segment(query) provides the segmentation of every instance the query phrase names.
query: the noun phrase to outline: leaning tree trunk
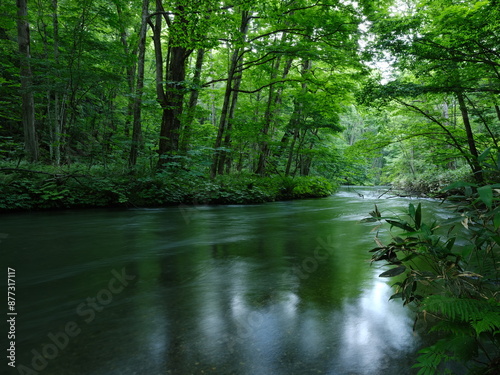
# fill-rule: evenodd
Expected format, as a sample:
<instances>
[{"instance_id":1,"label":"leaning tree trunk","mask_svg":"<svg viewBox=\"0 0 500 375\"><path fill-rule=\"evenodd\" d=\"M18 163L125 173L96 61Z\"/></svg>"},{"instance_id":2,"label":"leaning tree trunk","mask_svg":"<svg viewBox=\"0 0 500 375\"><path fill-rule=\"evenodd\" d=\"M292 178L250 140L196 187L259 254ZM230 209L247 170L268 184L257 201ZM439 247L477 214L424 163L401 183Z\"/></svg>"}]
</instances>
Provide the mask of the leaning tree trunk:
<instances>
[{"instance_id":1,"label":"leaning tree trunk","mask_svg":"<svg viewBox=\"0 0 500 375\"><path fill-rule=\"evenodd\" d=\"M33 90L33 79L30 62L30 36L28 19L27 0L17 0L18 15L17 20L18 44L20 55L20 72L22 108L22 120L24 132L24 136L25 150L29 161L34 162L38 160L39 156L38 143L36 135L35 122L35 108Z\"/></svg>"},{"instance_id":2,"label":"leaning tree trunk","mask_svg":"<svg viewBox=\"0 0 500 375\"><path fill-rule=\"evenodd\" d=\"M472 157L470 165L473 172L475 178L477 182L482 183L484 179L483 176L482 169L479 163L479 154L477 150L467 108L464 97L463 92L457 90L456 94L458 101L464 125L466 132L469 151Z\"/></svg>"}]
</instances>

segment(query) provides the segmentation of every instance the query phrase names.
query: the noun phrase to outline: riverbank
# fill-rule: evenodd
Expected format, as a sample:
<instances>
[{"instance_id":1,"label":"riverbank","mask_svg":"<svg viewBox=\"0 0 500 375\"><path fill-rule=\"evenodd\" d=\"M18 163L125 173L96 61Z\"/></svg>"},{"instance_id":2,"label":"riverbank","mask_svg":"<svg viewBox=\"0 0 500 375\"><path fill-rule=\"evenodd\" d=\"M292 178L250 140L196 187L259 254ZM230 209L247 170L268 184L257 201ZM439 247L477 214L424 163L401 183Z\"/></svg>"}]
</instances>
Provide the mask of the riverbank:
<instances>
[{"instance_id":1,"label":"riverbank","mask_svg":"<svg viewBox=\"0 0 500 375\"><path fill-rule=\"evenodd\" d=\"M269 202L283 200L324 197L331 195L336 189L336 185L321 177L260 177L248 174L221 176L213 179L183 171L174 173L166 171L155 174L147 174L135 172L120 172L108 170L86 171L81 170L63 171L20 168L1 168L0 173L0 212L74 208L119 207L159 207L183 204L245 204Z\"/></svg>"}]
</instances>

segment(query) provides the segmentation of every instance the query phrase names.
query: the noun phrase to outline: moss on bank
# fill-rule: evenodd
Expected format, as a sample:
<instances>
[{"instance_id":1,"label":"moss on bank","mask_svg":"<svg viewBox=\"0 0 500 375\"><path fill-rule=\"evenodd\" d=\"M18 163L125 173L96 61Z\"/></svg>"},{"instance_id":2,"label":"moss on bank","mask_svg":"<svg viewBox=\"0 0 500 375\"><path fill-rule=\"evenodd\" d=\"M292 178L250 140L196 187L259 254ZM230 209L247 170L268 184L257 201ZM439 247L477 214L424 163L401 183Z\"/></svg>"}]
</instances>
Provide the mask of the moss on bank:
<instances>
[{"instance_id":1,"label":"moss on bank","mask_svg":"<svg viewBox=\"0 0 500 375\"><path fill-rule=\"evenodd\" d=\"M187 172L175 173L165 172L153 175L130 173L120 173L108 171L62 172L12 168L4 169L0 170L0 212L48 209L105 207L158 207L182 204L246 204L305 198L326 197L333 193L336 187L332 183L321 177L259 177L252 175L238 175L220 176L213 180Z\"/></svg>"}]
</instances>

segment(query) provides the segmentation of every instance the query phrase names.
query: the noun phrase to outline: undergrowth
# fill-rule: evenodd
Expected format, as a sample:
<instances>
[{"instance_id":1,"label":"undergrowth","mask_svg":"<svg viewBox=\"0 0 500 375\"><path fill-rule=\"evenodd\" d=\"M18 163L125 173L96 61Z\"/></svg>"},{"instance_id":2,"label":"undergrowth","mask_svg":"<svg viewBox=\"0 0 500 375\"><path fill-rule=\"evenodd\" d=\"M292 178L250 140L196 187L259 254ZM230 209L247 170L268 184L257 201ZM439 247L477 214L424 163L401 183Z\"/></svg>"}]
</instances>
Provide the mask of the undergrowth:
<instances>
[{"instance_id":1,"label":"undergrowth","mask_svg":"<svg viewBox=\"0 0 500 375\"><path fill-rule=\"evenodd\" d=\"M180 204L244 204L268 202L278 200L325 197L333 193L335 186L324 178L318 177L260 177L248 174L220 176L213 180L201 175L184 171L163 171L159 173L148 173L124 170L84 169L74 166L69 169L59 169L44 167L20 168L0 168L0 211L96 207L157 207Z\"/></svg>"},{"instance_id":2,"label":"undergrowth","mask_svg":"<svg viewBox=\"0 0 500 375\"><path fill-rule=\"evenodd\" d=\"M407 217L385 217L377 207L364 222L388 223L391 227L392 239L389 244L384 244L376 237L378 246L372 250L372 261L381 261L393 267L379 275L382 277L397 277L396 290L390 299L401 299L404 305L413 305L418 313L416 318L431 323L429 332L438 332L441 338L432 345L421 350L418 360L414 367L419 369L418 375L454 374L447 366L450 362L458 362L467 368L470 374L500 375L500 184L478 186L472 183L461 182L449 186L448 190L462 191L452 197L455 207L455 215L449 219L439 222L424 222L421 204L408 206Z\"/></svg>"}]
</instances>

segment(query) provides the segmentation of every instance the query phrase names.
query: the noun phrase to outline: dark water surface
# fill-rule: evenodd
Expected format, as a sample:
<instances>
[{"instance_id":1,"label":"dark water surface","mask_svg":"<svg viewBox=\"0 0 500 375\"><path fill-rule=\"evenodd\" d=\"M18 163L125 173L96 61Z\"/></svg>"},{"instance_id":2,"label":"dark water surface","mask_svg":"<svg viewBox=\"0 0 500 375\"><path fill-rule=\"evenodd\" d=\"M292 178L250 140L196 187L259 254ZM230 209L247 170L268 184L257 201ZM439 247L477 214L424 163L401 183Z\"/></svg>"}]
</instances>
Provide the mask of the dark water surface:
<instances>
[{"instance_id":1,"label":"dark water surface","mask_svg":"<svg viewBox=\"0 0 500 375\"><path fill-rule=\"evenodd\" d=\"M10 369L3 354L0 373L57 375L202 374L288 375L293 374L416 374L410 367L423 340L412 331L413 315L398 302L387 300L392 292L387 280L378 278L380 267L369 263L369 249L374 248L372 224L359 224L376 203L383 212L399 212L408 205L408 199L376 199L385 190L361 188L345 189L330 198L243 206L184 206L159 209L95 210L13 214L0 216L2 281L2 295L6 296L6 267L15 268L16 296L16 369ZM435 201L423 201L423 206L439 215L446 215ZM4 322L1 344L6 354L7 328ZM6 297L2 298L2 310L7 311Z\"/></svg>"}]
</instances>

